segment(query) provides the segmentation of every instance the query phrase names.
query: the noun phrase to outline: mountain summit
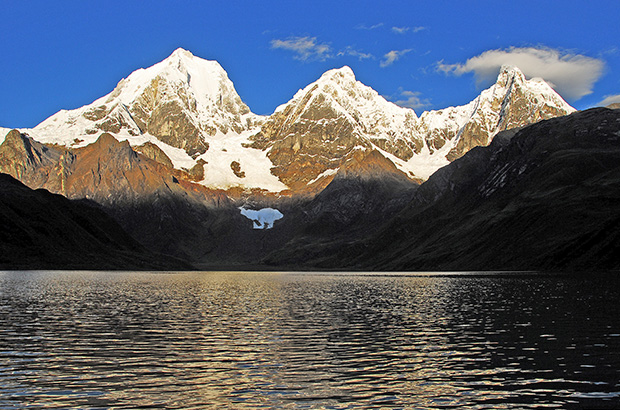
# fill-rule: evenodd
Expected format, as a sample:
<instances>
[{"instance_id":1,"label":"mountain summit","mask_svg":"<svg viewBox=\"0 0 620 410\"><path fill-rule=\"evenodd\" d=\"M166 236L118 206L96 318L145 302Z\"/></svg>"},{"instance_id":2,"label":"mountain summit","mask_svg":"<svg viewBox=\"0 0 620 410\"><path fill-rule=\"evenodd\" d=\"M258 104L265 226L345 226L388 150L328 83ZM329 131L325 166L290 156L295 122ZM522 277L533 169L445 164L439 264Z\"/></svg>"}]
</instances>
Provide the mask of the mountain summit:
<instances>
[{"instance_id":1,"label":"mountain summit","mask_svg":"<svg viewBox=\"0 0 620 410\"><path fill-rule=\"evenodd\" d=\"M374 90L358 81L349 67L328 71L315 82L297 92L289 102L283 105L262 125L261 132L253 137L254 147L268 151L268 156L274 164L273 172L286 184L295 190L303 190L305 185L320 184L324 187L356 150L378 150L411 179L422 181L427 179L432 173L476 146L489 144L495 134L503 130L570 113L574 111L557 93L543 81L538 79L527 80L517 67L503 66L496 83L467 105L443 110L425 112L418 118L414 111L387 101Z\"/></svg>"},{"instance_id":2,"label":"mountain summit","mask_svg":"<svg viewBox=\"0 0 620 410\"><path fill-rule=\"evenodd\" d=\"M165 164L171 164L179 170L191 170L205 186L227 188L234 186L258 187L277 192L287 187L268 171L271 164L261 151L243 148L242 144L249 142L244 137L257 131L264 118L252 113L236 92L234 85L218 62L205 60L183 49L177 49L168 58L148 68L135 71L125 79L121 80L112 92L88 105L71 111L61 111L27 132L38 141L76 148L93 143L102 132L108 132L120 140L127 140L139 151ZM244 175L233 170L233 163L244 163Z\"/></svg>"},{"instance_id":3,"label":"mountain summit","mask_svg":"<svg viewBox=\"0 0 620 410\"><path fill-rule=\"evenodd\" d=\"M517 67L503 66L496 83L467 105L425 112L419 118L412 109L399 107L356 79L352 69L348 66L327 71L317 80L297 92L290 101L282 105L268 118L253 114L237 93L225 70L215 61L204 60L183 49L177 49L168 58L146 69L139 69L120 81L112 92L88 105L74 110L58 112L31 130L22 130L38 142L55 144L69 148L80 148L92 143L105 131L121 141L127 140L135 150L162 164L187 173L195 181L213 189L258 189L274 192L289 190L295 193L314 194L328 185L341 168L360 152L377 151L412 181L424 181L434 172L476 146L487 145L499 131L574 112L553 89L540 79L527 80Z\"/></svg>"},{"instance_id":4,"label":"mountain summit","mask_svg":"<svg viewBox=\"0 0 620 410\"><path fill-rule=\"evenodd\" d=\"M423 137L431 155L440 150L449 162L456 159L475 146L486 146L497 133L507 129L524 126L541 120L566 115L575 111L544 80L537 78L527 80L521 71L515 66L503 65L494 85L484 91L468 105L423 113L419 121L418 134Z\"/></svg>"}]
</instances>

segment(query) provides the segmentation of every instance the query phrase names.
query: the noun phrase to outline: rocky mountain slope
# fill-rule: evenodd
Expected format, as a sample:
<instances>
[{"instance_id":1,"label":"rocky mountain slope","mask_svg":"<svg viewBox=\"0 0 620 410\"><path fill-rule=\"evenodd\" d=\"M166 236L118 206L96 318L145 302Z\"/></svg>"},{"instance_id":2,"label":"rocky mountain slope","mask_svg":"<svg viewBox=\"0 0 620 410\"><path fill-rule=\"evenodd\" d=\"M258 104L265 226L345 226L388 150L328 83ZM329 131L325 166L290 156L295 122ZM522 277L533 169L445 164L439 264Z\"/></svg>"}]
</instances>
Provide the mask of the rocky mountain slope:
<instances>
[{"instance_id":1,"label":"rocky mountain slope","mask_svg":"<svg viewBox=\"0 0 620 410\"><path fill-rule=\"evenodd\" d=\"M490 144L497 132L574 111L543 80L527 80L516 67L503 67L496 83L468 105L423 113L419 118L413 110L399 107L357 80L349 67L328 71L268 117L255 116L241 100L227 74L217 62L204 60L180 48L159 64L133 72L109 94L88 105L75 110L59 112L32 129L11 131L0 136L0 172L6 172L33 188L44 188L72 199L89 199L101 205L132 237L151 250L172 255L206 266L240 263L252 264L287 244L333 244L371 234L408 204L421 181L476 146ZM251 212L270 207L284 216L266 231L254 230L256 224L241 214L240 207Z\"/></svg>"},{"instance_id":2,"label":"rocky mountain slope","mask_svg":"<svg viewBox=\"0 0 620 410\"><path fill-rule=\"evenodd\" d=\"M267 118L253 114L240 98L227 74L217 62L202 59L181 48L165 60L146 69L137 70L121 81L111 93L86 106L70 111L61 111L30 130L21 130L38 142L72 148L81 148L96 141L103 131L122 141L127 140L135 150L161 163L190 174L192 180L210 188L258 189L271 192L291 191L298 194L315 195L328 184L341 166L359 150L379 152L413 181L422 182L438 169L478 145L488 145L494 135L502 130L575 111L542 80L527 80L516 67L504 66L495 84L467 105L423 113L419 118L413 110L400 107L386 100L374 90L358 81L349 67L331 70L303 89Z\"/></svg>"},{"instance_id":3,"label":"rocky mountain slope","mask_svg":"<svg viewBox=\"0 0 620 410\"><path fill-rule=\"evenodd\" d=\"M121 142L105 132L93 143L81 148L69 149L39 143L14 129L6 137L0 148L0 172L5 172L19 179L32 188L44 188L72 199L89 199L99 204L123 226L137 240L150 249L188 259L194 259L195 255L205 253L218 242L214 239L226 231L226 224L244 221L241 216L235 219L238 213L232 200L223 191L210 189L187 180L182 172L166 166L133 150L127 141ZM221 218L234 221L220 224Z\"/></svg>"},{"instance_id":4,"label":"rocky mountain slope","mask_svg":"<svg viewBox=\"0 0 620 410\"><path fill-rule=\"evenodd\" d=\"M397 215L367 240L352 237L323 246L308 243L307 248L286 247L270 256L269 262L279 264L298 263L300 254L314 266L380 270L523 270L546 269L574 270L620 269L620 130L620 111L599 108L541 122L521 129L500 133L489 146L476 148L436 173L416 191L410 203Z\"/></svg>"},{"instance_id":5,"label":"rocky mountain slope","mask_svg":"<svg viewBox=\"0 0 620 410\"><path fill-rule=\"evenodd\" d=\"M357 151L377 150L412 180L423 181L438 169L476 146L487 145L499 131L570 113L574 111L553 89L540 79L527 80L517 67L503 66L496 83L467 105L423 113L419 119L412 109L399 107L380 96L377 92L357 81L350 67L328 71L318 80L297 93L290 102L280 107L262 125L261 132L251 138L255 141L253 147L268 151L267 155L274 165L273 173L295 191L323 189L342 165Z\"/></svg>"},{"instance_id":6,"label":"rocky mountain slope","mask_svg":"<svg viewBox=\"0 0 620 410\"><path fill-rule=\"evenodd\" d=\"M61 267L68 269L132 269L136 270L149 269L192 269L190 264L148 251L132 238L110 217L95 204L89 201L71 201L60 195L52 194L45 190L32 190L10 176L0 173L0 224L2 228L2 234L0 238L0 269L57 269Z\"/></svg>"}]
</instances>

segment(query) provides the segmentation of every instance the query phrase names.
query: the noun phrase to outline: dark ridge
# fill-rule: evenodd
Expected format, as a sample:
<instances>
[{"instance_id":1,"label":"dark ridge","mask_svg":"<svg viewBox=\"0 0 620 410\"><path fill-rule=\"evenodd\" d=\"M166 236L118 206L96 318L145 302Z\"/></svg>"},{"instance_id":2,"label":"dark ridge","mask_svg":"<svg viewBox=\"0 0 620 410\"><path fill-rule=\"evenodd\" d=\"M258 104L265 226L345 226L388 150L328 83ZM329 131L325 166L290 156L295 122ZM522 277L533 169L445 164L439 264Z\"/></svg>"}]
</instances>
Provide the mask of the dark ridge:
<instances>
[{"instance_id":1,"label":"dark ridge","mask_svg":"<svg viewBox=\"0 0 620 410\"><path fill-rule=\"evenodd\" d=\"M71 201L60 195L53 194L44 189L32 190L9 175L0 173L0 224L2 231L0 238L0 269L74 269L107 270L184 270L193 268L188 264L173 258L150 252L132 238L110 217L95 204L86 200Z\"/></svg>"}]
</instances>

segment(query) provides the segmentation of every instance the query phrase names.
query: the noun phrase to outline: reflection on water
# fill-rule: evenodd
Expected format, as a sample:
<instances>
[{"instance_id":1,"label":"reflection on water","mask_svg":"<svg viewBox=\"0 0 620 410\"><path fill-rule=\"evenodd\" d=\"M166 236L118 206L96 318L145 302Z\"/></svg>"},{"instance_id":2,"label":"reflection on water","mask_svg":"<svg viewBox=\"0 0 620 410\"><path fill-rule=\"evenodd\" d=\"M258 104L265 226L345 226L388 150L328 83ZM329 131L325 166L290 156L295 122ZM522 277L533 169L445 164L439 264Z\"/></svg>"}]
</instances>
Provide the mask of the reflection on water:
<instances>
[{"instance_id":1,"label":"reflection on water","mask_svg":"<svg viewBox=\"0 0 620 410\"><path fill-rule=\"evenodd\" d=\"M379 276L260 273L179 273L0 272L0 408L46 407L115 408L372 408L619 408L620 402L620 289L618 280L606 277L592 280L552 276Z\"/></svg>"}]
</instances>

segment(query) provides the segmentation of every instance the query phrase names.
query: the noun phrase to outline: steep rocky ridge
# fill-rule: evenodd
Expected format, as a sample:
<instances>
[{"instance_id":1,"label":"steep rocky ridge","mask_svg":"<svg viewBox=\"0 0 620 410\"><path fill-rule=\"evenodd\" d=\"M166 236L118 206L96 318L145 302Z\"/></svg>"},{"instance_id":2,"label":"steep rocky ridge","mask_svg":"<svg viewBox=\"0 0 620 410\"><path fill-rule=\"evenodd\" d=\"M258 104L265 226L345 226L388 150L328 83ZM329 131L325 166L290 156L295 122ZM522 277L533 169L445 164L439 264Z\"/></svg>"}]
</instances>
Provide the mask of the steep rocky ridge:
<instances>
[{"instance_id":1,"label":"steep rocky ridge","mask_svg":"<svg viewBox=\"0 0 620 410\"><path fill-rule=\"evenodd\" d=\"M595 270L620 269L620 192L617 188L620 183L620 114L617 110L593 109L560 118L547 120L518 130L499 134L488 147L477 147L436 173L416 191L411 202L393 219L367 240L353 238L318 249L309 245L314 266L354 269L391 270ZM294 254L285 249L267 259L273 263L288 264L295 263Z\"/></svg>"}]
</instances>

